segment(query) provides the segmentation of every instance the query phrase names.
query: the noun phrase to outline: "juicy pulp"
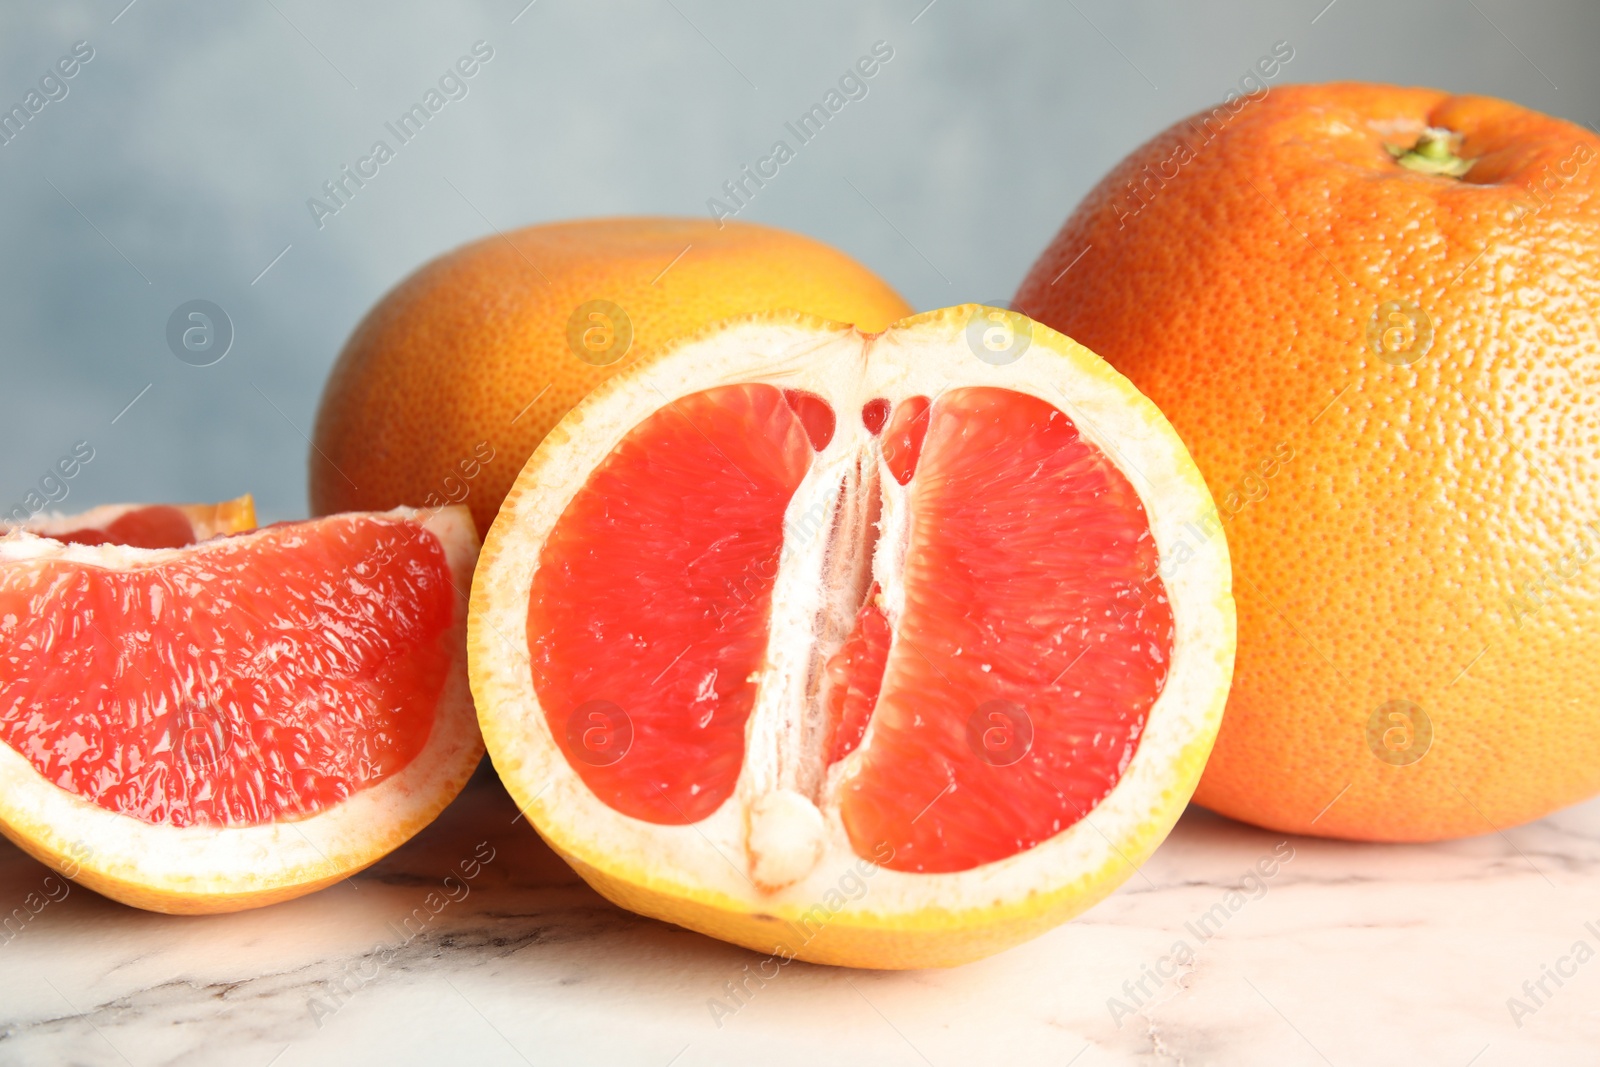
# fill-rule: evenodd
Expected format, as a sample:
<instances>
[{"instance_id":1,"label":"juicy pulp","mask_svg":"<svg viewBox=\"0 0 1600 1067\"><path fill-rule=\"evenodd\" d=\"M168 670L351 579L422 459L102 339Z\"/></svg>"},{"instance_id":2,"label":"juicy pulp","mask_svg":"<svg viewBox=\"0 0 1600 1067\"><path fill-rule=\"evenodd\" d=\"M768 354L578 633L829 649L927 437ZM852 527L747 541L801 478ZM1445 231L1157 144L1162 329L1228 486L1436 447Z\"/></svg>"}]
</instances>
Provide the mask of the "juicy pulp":
<instances>
[{"instance_id":1,"label":"juicy pulp","mask_svg":"<svg viewBox=\"0 0 1600 1067\"><path fill-rule=\"evenodd\" d=\"M168 826L246 825L310 815L401 770L421 751L429 736L451 653L441 638L453 626L455 596L443 548L434 536L413 523L356 516L273 526L254 534L148 559L121 549L122 566L101 566L59 556L9 560L0 567L0 740L25 757L47 780L111 811Z\"/></svg>"},{"instance_id":2,"label":"juicy pulp","mask_svg":"<svg viewBox=\"0 0 1600 1067\"><path fill-rule=\"evenodd\" d=\"M637 424L587 478L544 543L528 606L527 635L536 691L552 733L570 764L594 793L615 810L658 824L696 823L733 796L746 759L747 727L767 668L775 583L794 542L819 533L877 567L879 537L888 536L879 496L898 490L910 515L894 581L873 571L830 655L820 650L806 698L824 725L817 750L795 755L818 763L813 803L836 808L857 854L901 871L961 871L1025 850L1079 821L1110 792L1132 757L1171 660L1174 621L1155 572L1159 561L1142 504L1128 480L1061 410L1034 396L997 387L969 387L862 408L860 428L839 426L822 399L759 383L703 390L672 402ZM858 491L871 497L852 521L836 509L818 530L785 525L785 513L820 450L845 431L859 437Z\"/></svg>"}]
</instances>

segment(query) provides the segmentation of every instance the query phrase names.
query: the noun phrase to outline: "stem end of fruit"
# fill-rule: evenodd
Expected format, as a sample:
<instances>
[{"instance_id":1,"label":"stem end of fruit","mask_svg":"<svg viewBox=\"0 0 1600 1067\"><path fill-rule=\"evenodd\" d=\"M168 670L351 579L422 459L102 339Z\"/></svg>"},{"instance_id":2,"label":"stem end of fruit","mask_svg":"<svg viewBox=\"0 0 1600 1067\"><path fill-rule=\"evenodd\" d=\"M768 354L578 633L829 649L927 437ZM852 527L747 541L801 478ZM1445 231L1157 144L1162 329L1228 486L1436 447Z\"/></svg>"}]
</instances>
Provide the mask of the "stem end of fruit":
<instances>
[{"instance_id":1,"label":"stem end of fruit","mask_svg":"<svg viewBox=\"0 0 1600 1067\"><path fill-rule=\"evenodd\" d=\"M1460 178L1469 170L1475 161L1458 155L1461 135L1449 129L1429 126L1425 128L1410 149L1392 145L1386 146L1399 165L1419 173Z\"/></svg>"}]
</instances>

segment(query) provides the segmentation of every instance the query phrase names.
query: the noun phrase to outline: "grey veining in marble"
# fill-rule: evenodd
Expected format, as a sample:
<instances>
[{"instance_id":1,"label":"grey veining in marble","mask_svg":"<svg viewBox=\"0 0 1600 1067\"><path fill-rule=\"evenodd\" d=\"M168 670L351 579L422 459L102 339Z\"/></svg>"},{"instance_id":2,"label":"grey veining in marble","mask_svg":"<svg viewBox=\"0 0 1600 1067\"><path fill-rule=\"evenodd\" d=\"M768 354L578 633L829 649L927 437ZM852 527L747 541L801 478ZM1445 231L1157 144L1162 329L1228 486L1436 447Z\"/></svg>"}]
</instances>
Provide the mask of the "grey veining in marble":
<instances>
[{"instance_id":1,"label":"grey veining in marble","mask_svg":"<svg viewBox=\"0 0 1600 1067\"><path fill-rule=\"evenodd\" d=\"M875 974L792 963L762 983L761 956L612 908L579 880L532 834L487 768L434 826L373 869L316 895L266 909L209 918L140 913L63 883L10 845L0 846L0 907L14 916L0 935L0 1064L253 1065L614 1063L661 1067L727 1063L923 1065L1273 1064L1439 1064L1448 1067L1600 1063L1600 801L1579 806L1528 827L1435 846L1377 846L1278 836L1192 809L1153 859L1116 894L1078 920L1003 955L952 970Z\"/></svg>"}]
</instances>

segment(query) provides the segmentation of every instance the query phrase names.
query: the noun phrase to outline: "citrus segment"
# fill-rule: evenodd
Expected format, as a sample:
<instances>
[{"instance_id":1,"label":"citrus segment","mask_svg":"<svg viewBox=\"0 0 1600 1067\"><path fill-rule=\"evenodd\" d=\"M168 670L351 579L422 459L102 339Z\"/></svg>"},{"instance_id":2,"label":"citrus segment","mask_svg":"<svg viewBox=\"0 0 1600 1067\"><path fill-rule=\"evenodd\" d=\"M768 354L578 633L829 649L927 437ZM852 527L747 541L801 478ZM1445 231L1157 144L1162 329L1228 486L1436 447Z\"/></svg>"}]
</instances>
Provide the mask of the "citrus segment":
<instances>
[{"instance_id":1,"label":"citrus segment","mask_svg":"<svg viewBox=\"0 0 1600 1067\"><path fill-rule=\"evenodd\" d=\"M824 450L832 439L835 429L836 415L826 401L813 394L790 389L783 392L784 398L799 419L814 450L819 451Z\"/></svg>"},{"instance_id":2,"label":"citrus segment","mask_svg":"<svg viewBox=\"0 0 1600 1067\"><path fill-rule=\"evenodd\" d=\"M931 401L925 396L912 396L895 406L884 434L883 451L885 462L894 479L901 485L907 485L913 476L926 436Z\"/></svg>"},{"instance_id":3,"label":"citrus segment","mask_svg":"<svg viewBox=\"0 0 1600 1067\"><path fill-rule=\"evenodd\" d=\"M1158 559L1142 506L1129 480L1058 409L1035 397L990 387L947 392L912 424L926 426L926 442L909 499L911 529L903 579L905 600L872 719L872 738L842 800L842 817L859 855L886 841L895 849L889 867L918 871L963 871L1023 851L1078 821L1107 795L1132 757L1146 716L1165 680L1173 636L1171 609L1159 591L1130 609L1129 593L1155 575Z\"/></svg>"},{"instance_id":4,"label":"citrus segment","mask_svg":"<svg viewBox=\"0 0 1600 1067\"><path fill-rule=\"evenodd\" d=\"M329 519L309 539L304 523L269 527L251 540L117 570L64 558L11 563L0 570L0 740L23 755L48 780L107 809L148 823L242 825L315 813L408 764L426 742L451 652L440 639L453 623L453 598L443 550L435 537L413 524L353 515ZM189 528L181 513L166 507L167 531ZM142 520L151 507L117 520Z\"/></svg>"},{"instance_id":5,"label":"citrus segment","mask_svg":"<svg viewBox=\"0 0 1600 1067\"><path fill-rule=\"evenodd\" d=\"M632 430L590 478L544 546L526 621L532 667L551 730L586 783L617 810L657 823L696 822L730 796L742 764L745 725L757 692L752 676L763 665L771 592L783 543L783 513L813 453L802 419L778 389L767 385L733 386L677 399ZM626 764L617 755L612 730L631 731ZM575 715L582 729L568 731Z\"/></svg>"},{"instance_id":6,"label":"citrus segment","mask_svg":"<svg viewBox=\"0 0 1600 1067\"><path fill-rule=\"evenodd\" d=\"M884 398L878 397L867 401L862 407L861 416L864 427L874 436L880 434L887 420L890 407L889 402Z\"/></svg>"}]
</instances>

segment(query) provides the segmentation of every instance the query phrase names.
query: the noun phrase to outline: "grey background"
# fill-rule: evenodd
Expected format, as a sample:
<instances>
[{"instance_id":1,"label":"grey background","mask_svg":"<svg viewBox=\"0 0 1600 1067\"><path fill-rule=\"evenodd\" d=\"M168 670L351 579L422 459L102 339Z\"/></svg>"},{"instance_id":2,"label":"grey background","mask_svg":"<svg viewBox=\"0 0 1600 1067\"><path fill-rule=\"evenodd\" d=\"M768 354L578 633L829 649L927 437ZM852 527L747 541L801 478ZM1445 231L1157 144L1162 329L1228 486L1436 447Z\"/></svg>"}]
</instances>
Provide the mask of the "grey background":
<instances>
[{"instance_id":1,"label":"grey background","mask_svg":"<svg viewBox=\"0 0 1600 1067\"><path fill-rule=\"evenodd\" d=\"M76 441L89 440L97 455L69 485L67 511L107 501L218 499L253 490L265 520L304 515L306 442L324 374L354 323L388 287L429 257L490 230L571 217L639 213L702 215L723 182L754 161L878 39L894 47L893 61L739 216L799 230L842 248L885 276L918 308L1006 298L1081 195L1122 155L1169 123L1219 99L1280 39L1296 51L1277 83L1352 78L1499 95L1580 122L1600 121L1600 4L1505 0L1310 0L1282 3L979 3L974 0L744 4L689 0L317 4L307 0L214 4L116 0L22 5L0 7L0 105L9 110L77 40L88 40L96 56L0 155L0 510L9 510ZM319 230L305 204L481 38L495 57L340 213ZM237 335L226 358L206 368L178 361L165 344L167 317L188 299L210 299L228 311Z\"/></svg>"}]
</instances>

